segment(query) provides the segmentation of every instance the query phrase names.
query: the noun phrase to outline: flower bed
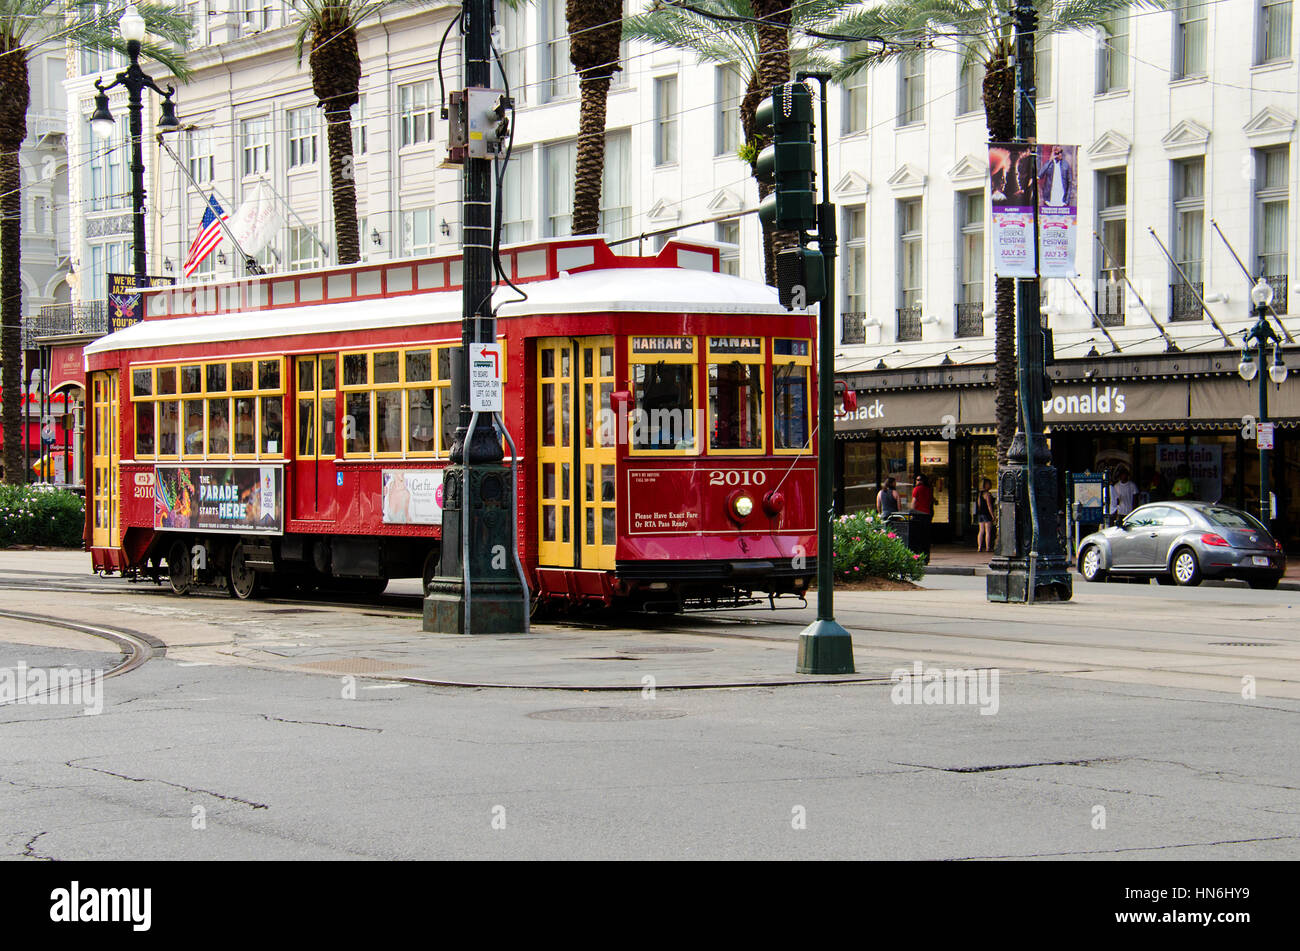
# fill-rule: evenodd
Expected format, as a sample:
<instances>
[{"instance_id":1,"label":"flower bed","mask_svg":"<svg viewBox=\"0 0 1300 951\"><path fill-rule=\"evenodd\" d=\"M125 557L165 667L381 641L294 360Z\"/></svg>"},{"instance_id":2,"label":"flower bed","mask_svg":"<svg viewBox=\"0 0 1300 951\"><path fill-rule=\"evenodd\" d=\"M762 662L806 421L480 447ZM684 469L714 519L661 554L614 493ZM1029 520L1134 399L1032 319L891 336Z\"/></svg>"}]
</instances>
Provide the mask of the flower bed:
<instances>
[{"instance_id":1,"label":"flower bed","mask_svg":"<svg viewBox=\"0 0 1300 951\"><path fill-rule=\"evenodd\" d=\"M911 552L875 512L865 511L839 517L833 523L833 568L835 581L856 581L874 577L904 581L913 581L923 577L925 570L925 560L921 555Z\"/></svg>"},{"instance_id":2,"label":"flower bed","mask_svg":"<svg viewBox=\"0 0 1300 951\"><path fill-rule=\"evenodd\" d=\"M83 548L84 508L82 499L71 491L46 487L0 485L0 548L27 545L56 547Z\"/></svg>"}]
</instances>

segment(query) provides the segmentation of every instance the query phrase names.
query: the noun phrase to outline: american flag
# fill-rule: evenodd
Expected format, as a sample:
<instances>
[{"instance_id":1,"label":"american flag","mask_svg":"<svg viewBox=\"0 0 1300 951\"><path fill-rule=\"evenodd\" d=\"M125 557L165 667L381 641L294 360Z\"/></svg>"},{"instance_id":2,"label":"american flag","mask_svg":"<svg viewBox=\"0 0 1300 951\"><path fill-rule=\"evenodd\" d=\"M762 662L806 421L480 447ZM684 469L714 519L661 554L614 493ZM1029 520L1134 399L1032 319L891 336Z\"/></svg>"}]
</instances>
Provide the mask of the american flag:
<instances>
[{"instance_id":1,"label":"american flag","mask_svg":"<svg viewBox=\"0 0 1300 951\"><path fill-rule=\"evenodd\" d=\"M221 243L223 235L220 223L229 217L219 204L215 196L211 196L203 214L198 233L190 247L182 270L186 277L190 277L206 257Z\"/></svg>"}]
</instances>

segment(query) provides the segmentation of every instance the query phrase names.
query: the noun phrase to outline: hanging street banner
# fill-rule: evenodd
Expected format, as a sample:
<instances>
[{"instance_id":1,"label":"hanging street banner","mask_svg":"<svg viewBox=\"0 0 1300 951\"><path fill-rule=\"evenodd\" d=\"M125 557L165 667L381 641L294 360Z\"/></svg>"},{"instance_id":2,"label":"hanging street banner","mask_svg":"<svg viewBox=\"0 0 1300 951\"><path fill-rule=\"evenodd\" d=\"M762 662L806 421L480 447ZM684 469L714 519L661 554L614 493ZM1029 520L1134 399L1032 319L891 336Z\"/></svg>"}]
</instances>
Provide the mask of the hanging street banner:
<instances>
[{"instance_id":1,"label":"hanging street banner","mask_svg":"<svg viewBox=\"0 0 1300 951\"><path fill-rule=\"evenodd\" d=\"M137 286L135 275L109 273L107 294L110 332L117 332L140 322L143 318L142 296L140 290L154 287L171 286L177 283L173 277L149 276L145 278L143 288Z\"/></svg>"},{"instance_id":2,"label":"hanging street banner","mask_svg":"<svg viewBox=\"0 0 1300 951\"><path fill-rule=\"evenodd\" d=\"M1077 228L1077 163L1078 145L1038 145L1037 159L1039 247L1038 269L1041 278L1072 278L1076 276L1075 259Z\"/></svg>"},{"instance_id":3,"label":"hanging street banner","mask_svg":"<svg viewBox=\"0 0 1300 951\"><path fill-rule=\"evenodd\" d=\"M1031 145L1008 143L992 143L989 147L993 258L994 272L997 277L1031 278L1036 277L1034 263L1034 212L1036 185L1036 148Z\"/></svg>"}]
</instances>

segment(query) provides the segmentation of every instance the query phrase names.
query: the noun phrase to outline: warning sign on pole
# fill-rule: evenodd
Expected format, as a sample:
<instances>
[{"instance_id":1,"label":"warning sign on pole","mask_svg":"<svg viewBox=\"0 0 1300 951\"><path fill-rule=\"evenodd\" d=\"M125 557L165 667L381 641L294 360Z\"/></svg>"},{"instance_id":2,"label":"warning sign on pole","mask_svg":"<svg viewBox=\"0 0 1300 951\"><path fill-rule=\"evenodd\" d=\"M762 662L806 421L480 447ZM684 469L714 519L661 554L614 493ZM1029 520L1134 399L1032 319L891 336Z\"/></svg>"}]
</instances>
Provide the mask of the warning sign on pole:
<instances>
[{"instance_id":1,"label":"warning sign on pole","mask_svg":"<svg viewBox=\"0 0 1300 951\"><path fill-rule=\"evenodd\" d=\"M503 411L502 370L502 357L500 344L472 344L469 366L469 403L472 411L499 413Z\"/></svg>"}]
</instances>

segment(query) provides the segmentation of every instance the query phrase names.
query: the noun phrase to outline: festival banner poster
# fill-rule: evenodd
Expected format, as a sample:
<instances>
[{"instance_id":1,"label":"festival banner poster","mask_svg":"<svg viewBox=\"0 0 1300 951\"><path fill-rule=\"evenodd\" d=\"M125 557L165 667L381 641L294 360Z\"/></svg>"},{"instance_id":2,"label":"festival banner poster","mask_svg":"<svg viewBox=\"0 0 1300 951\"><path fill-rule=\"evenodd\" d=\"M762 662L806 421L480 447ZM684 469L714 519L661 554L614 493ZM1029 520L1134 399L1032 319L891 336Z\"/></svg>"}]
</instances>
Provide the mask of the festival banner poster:
<instances>
[{"instance_id":1,"label":"festival banner poster","mask_svg":"<svg viewBox=\"0 0 1300 951\"><path fill-rule=\"evenodd\" d=\"M1076 276L1075 257L1077 230L1077 160L1078 146L1046 144L1038 146L1039 277L1072 278Z\"/></svg>"},{"instance_id":2,"label":"festival banner poster","mask_svg":"<svg viewBox=\"0 0 1300 951\"><path fill-rule=\"evenodd\" d=\"M283 533L283 469L278 466L157 466L155 474L154 528L160 530L188 530L269 534Z\"/></svg>"},{"instance_id":3,"label":"festival banner poster","mask_svg":"<svg viewBox=\"0 0 1300 951\"><path fill-rule=\"evenodd\" d=\"M387 524L441 525L443 508L443 470L385 469L382 473L382 521Z\"/></svg>"},{"instance_id":4,"label":"festival banner poster","mask_svg":"<svg viewBox=\"0 0 1300 951\"><path fill-rule=\"evenodd\" d=\"M990 180L992 212L992 239L994 272L997 277L1031 278L1036 277L1034 255L1034 220L1036 184L1036 150L1034 146L1008 143L994 143L989 146Z\"/></svg>"},{"instance_id":5,"label":"festival banner poster","mask_svg":"<svg viewBox=\"0 0 1300 951\"><path fill-rule=\"evenodd\" d=\"M170 286L175 285L175 279L170 277L152 276L145 277L143 287L137 286L137 280L134 274L109 273L107 293L110 331L115 332L125 329L143 320L143 305L140 290L153 287Z\"/></svg>"}]
</instances>

